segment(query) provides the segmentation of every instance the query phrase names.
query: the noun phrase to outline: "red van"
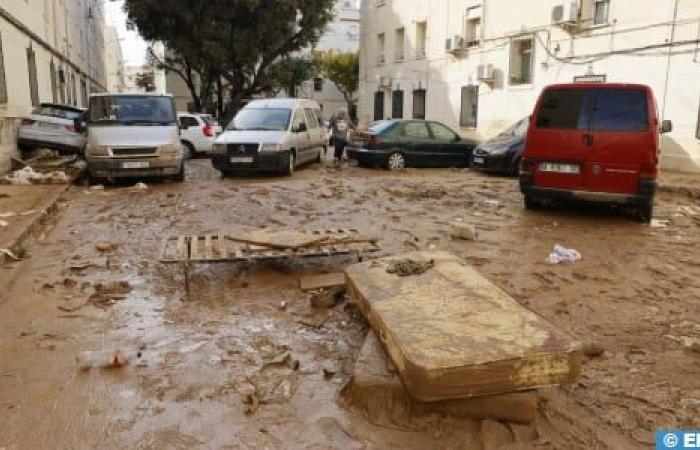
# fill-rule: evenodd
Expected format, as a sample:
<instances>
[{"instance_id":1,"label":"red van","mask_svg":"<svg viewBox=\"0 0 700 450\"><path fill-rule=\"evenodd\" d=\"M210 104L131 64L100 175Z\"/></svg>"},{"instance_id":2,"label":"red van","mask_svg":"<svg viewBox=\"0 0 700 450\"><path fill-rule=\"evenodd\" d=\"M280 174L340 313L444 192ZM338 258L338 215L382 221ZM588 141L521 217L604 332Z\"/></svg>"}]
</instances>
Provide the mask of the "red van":
<instances>
[{"instance_id":1,"label":"red van","mask_svg":"<svg viewBox=\"0 0 700 450\"><path fill-rule=\"evenodd\" d=\"M640 220L647 222L651 220L659 170L660 134L671 131L672 125L670 121L659 122L658 111L652 91L647 85L599 83L595 84L565 84L548 86L541 94L531 119L520 168L520 186L528 209L539 206L542 200L572 199L617 203L635 207Z\"/></svg>"}]
</instances>

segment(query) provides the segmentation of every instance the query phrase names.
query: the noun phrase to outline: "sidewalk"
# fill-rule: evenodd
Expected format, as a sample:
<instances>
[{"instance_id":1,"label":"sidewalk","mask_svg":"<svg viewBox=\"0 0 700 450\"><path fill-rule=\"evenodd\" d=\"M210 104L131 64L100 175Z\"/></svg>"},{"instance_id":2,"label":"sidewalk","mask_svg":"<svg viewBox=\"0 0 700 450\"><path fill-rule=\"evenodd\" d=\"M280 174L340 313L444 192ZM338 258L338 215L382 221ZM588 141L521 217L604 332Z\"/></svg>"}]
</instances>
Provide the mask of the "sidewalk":
<instances>
[{"instance_id":1,"label":"sidewalk","mask_svg":"<svg viewBox=\"0 0 700 450\"><path fill-rule=\"evenodd\" d=\"M9 185L0 185L0 249L9 249L23 242L35 229L43 217L49 215L54 211L57 200L70 186L70 184L54 184L50 185L15 186ZM3 264L8 257L4 253L0 253L0 264Z\"/></svg>"}]
</instances>

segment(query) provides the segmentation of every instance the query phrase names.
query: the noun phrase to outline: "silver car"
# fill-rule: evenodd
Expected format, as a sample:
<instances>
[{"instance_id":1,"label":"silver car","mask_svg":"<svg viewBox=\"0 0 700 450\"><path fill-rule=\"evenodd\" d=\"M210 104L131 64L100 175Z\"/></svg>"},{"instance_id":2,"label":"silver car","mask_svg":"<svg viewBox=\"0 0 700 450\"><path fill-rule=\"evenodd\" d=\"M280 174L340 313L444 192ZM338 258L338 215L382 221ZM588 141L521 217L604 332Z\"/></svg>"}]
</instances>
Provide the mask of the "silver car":
<instances>
[{"instance_id":1,"label":"silver car","mask_svg":"<svg viewBox=\"0 0 700 450\"><path fill-rule=\"evenodd\" d=\"M33 111L31 115L23 119L18 130L17 144L20 149L25 152L39 147L57 150L63 153L83 153L86 141L85 136L74 128L75 119L82 117L84 113L82 109L70 106L50 103L43 103Z\"/></svg>"}]
</instances>

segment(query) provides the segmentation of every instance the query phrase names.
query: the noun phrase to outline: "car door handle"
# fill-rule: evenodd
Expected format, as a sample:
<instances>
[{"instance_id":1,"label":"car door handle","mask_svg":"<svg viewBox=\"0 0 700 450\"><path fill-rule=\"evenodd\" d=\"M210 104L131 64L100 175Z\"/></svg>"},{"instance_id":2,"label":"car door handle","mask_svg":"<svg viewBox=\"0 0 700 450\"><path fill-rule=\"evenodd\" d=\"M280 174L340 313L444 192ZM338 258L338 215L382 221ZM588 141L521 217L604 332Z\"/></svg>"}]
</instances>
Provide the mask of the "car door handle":
<instances>
[{"instance_id":1,"label":"car door handle","mask_svg":"<svg viewBox=\"0 0 700 450\"><path fill-rule=\"evenodd\" d=\"M593 138L592 134L588 133L587 133L583 135L583 141L584 145L589 146L587 147L592 147L593 143Z\"/></svg>"}]
</instances>

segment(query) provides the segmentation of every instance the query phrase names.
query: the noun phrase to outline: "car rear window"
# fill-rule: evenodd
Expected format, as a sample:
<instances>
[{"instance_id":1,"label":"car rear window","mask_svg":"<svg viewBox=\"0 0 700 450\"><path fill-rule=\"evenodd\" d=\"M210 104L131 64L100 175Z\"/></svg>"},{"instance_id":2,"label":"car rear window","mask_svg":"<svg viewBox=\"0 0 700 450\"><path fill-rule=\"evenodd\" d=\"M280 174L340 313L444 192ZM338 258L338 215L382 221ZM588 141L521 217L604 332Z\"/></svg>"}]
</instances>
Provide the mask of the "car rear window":
<instances>
[{"instance_id":1,"label":"car rear window","mask_svg":"<svg viewBox=\"0 0 700 450\"><path fill-rule=\"evenodd\" d=\"M83 112L76 110L67 108L63 108L59 106L53 105L41 105L33 110L32 114L36 115L40 115L53 117L62 119L73 120L81 116Z\"/></svg>"},{"instance_id":2,"label":"car rear window","mask_svg":"<svg viewBox=\"0 0 700 450\"><path fill-rule=\"evenodd\" d=\"M640 90L604 89L596 90L595 102L591 116L590 129L600 131L643 131L648 129L648 113L646 92Z\"/></svg>"},{"instance_id":3,"label":"car rear window","mask_svg":"<svg viewBox=\"0 0 700 450\"><path fill-rule=\"evenodd\" d=\"M587 106L587 90L581 89L549 89L543 95L540 110L537 117L536 124L536 128L549 129L583 129L587 128L585 111Z\"/></svg>"},{"instance_id":4,"label":"car rear window","mask_svg":"<svg viewBox=\"0 0 700 450\"><path fill-rule=\"evenodd\" d=\"M383 133L394 126L397 123L393 121L378 121L370 124L368 128L370 132L378 135Z\"/></svg>"}]
</instances>

